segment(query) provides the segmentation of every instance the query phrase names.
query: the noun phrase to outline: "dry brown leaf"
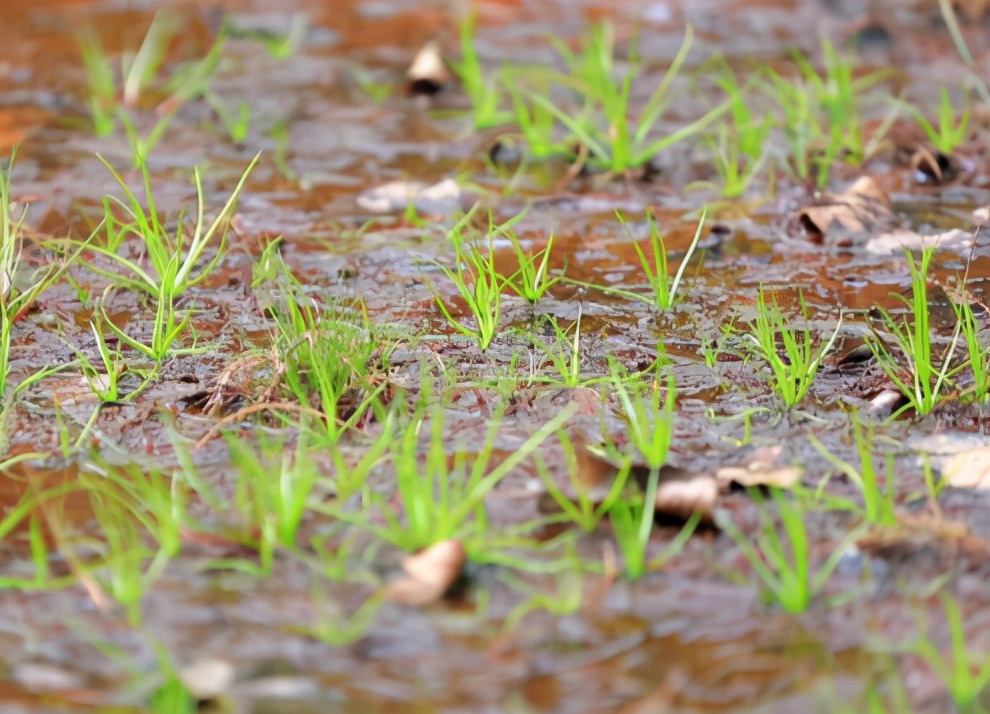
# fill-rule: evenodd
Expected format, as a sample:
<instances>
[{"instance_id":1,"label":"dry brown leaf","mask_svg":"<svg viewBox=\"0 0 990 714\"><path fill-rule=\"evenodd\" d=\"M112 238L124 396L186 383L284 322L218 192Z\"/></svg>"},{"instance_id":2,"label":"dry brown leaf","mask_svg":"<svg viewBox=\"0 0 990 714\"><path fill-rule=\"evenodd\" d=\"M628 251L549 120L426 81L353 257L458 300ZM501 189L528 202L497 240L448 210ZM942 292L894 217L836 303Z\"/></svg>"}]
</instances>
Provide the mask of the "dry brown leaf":
<instances>
[{"instance_id":1,"label":"dry brown leaf","mask_svg":"<svg viewBox=\"0 0 990 714\"><path fill-rule=\"evenodd\" d=\"M758 447L748 451L738 464L719 468L716 473L716 478L724 491L734 484L744 488L766 486L789 488L799 481L804 470L799 467L780 464L780 458L783 452L783 445L778 445Z\"/></svg>"},{"instance_id":2,"label":"dry brown leaf","mask_svg":"<svg viewBox=\"0 0 990 714\"><path fill-rule=\"evenodd\" d=\"M972 251L976 238L973 231L957 229L952 229L944 233L932 235L924 235L908 230L895 230L869 239L865 245L866 252L877 254L902 254L906 250L918 251L928 248L951 251L964 256L968 255Z\"/></svg>"},{"instance_id":3,"label":"dry brown leaf","mask_svg":"<svg viewBox=\"0 0 990 714\"><path fill-rule=\"evenodd\" d=\"M959 452L949 459L942 470L943 476L950 485L960 488L990 489L990 448L980 448Z\"/></svg>"},{"instance_id":4,"label":"dry brown leaf","mask_svg":"<svg viewBox=\"0 0 990 714\"><path fill-rule=\"evenodd\" d=\"M394 582L388 588L387 597L391 602L411 606L423 606L441 599L458 579L466 559L465 549L459 540L445 540L437 543L414 555L404 559L402 567L408 576Z\"/></svg>"},{"instance_id":5,"label":"dry brown leaf","mask_svg":"<svg viewBox=\"0 0 990 714\"><path fill-rule=\"evenodd\" d=\"M408 90L410 94L431 96L437 94L451 80L451 75L443 60L440 44L435 41L430 41L420 49L407 72Z\"/></svg>"},{"instance_id":6,"label":"dry brown leaf","mask_svg":"<svg viewBox=\"0 0 990 714\"><path fill-rule=\"evenodd\" d=\"M903 513L898 515L897 527L874 528L856 542L858 548L869 555L890 560L907 560L926 551L933 553L939 557L962 557L977 563L984 563L990 556L990 541L971 533L965 523L950 521L930 513L912 514Z\"/></svg>"},{"instance_id":7,"label":"dry brown leaf","mask_svg":"<svg viewBox=\"0 0 990 714\"><path fill-rule=\"evenodd\" d=\"M826 241L836 245L851 245L857 238L862 239L868 232L887 223L891 217L890 201L888 196L875 180L870 177L861 177L840 194L817 194L814 205L806 207L798 212L797 217L811 239L819 243Z\"/></svg>"},{"instance_id":8,"label":"dry brown leaf","mask_svg":"<svg viewBox=\"0 0 990 714\"><path fill-rule=\"evenodd\" d=\"M769 486L781 488L789 488L798 483L804 471L799 467L762 468L751 466L749 467L722 467L716 473L716 477L719 483L727 486L734 484L744 488L763 486Z\"/></svg>"},{"instance_id":9,"label":"dry brown leaf","mask_svg":"<svg viewBox=\"0 0 990 714\"><path fill-rule=\"evenodd\" d=\"M657 514L687 521L696 512L704 523L712 523L715 503L719 493L718 481L708 473L695 473L665 465L661 470L659 483L657 488L655 509ZM648 472L642 476L644 480L648 476Z\"/></svg>"},{"instance_id":10,"label":"dry brown leaf","mask_svg":"<svg viewBox=\"0 0 990 714\"><path fill-rule=\"evenodd\" d=\"M655 515L687 521L695 511L700 514L703 522L710 524L715 503L719 490L717 481L711 474L693 472L665 464L660 470L656 496ZM575 452L577 464L576 483L593 502L600 504L609 494L621 465L589 449L579 440L575 440ZM629 478L645 490L651 469L641 464L632 464ZM560 507L550 493L542 493L538 499L537 508L542 513L560 513Z\"/></svg>"},{"instance_id":11,"label":"dry brown leaf","mask_svg":"<svg viewBox=\"0 0 990 714\"><path fill-rule=\"evenodd\" d=\"M393 181L367 190L358 195L355 201L359 207L372 213L395 213L404 211L411 202L420 214L447 214L460 208L472 201L472 197L463 191L455 180L449 178L432 185L417 181Z\"/></svg>"}]
</instances>

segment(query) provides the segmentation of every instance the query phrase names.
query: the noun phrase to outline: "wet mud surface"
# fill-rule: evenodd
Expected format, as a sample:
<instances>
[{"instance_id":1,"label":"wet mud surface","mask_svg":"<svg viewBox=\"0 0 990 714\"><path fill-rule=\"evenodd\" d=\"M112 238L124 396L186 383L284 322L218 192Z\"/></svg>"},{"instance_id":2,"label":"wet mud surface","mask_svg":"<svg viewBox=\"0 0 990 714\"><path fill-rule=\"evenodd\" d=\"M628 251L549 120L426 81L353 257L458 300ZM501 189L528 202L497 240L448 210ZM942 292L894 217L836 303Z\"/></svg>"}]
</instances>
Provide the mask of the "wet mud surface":
<instances>
[{"instance_id":1,"label":"wet mud surface","mask_svg":"<svg viewBox=\"0 0 990 714\"><path fill-rule=\"evenodd\" d=\"M972 213L990 202L989 113L974 101L969 138L954 152L952 174L936 186L914 158L926 137L905 113L891 123L885 146L859 165L836 161L824 187L777 170L762 172L737 199L721 197L709 154L687 141L657 155L652 180L575 171L569 158L496 165L489 154L501 131L473 129L456 83L432 97L408 96L405 72L420 46L434 38L456 56L458 8L443 2L260 1L171 5L181 27L167 49L166 69L208 52L225 18L238 31L224 44L209 90L228 112L249 107L247 135L233 141L210 101L181 104L147 159L156 205L171 225L197 208L191 167L199 167L208 215L218 214L257 151L263 153L240 194L226 252L213 271L178 299L193 330L161 365L124 345L118 398L101 397L79 356L98 364L100 342L90 327L98 312L133 337L151 339L156 309L146 295L110 286L117 264L90 250L12 324L9 382L25 385L6 408L6 460L0 485L0 707L3 711L472 712L947 712L957 707L935 671L909 644L926 634L943 653L951 647L945 593L958 605L976 670L990 655L986 580L990 550L990 498L980 477L931 495L925 478L942 478L955 455L986 448L987 406L948 397L926 416L886 417L901 403L876 363L852 357L872 334L879 308L900 312L912 285L907 257L877 237L976 231L976 248L937 250L930 275L933 332L946 343L954 327L950 293L965 271L971 301L985 303L990 256ZM658 359L676 384L676 414L668 465L698 475L738 466L766 477L797 466L806 495L822 483L834 499L861 499L855 484L823 452L858 465L852 413L873 425L872 460L894 487L897 523L869 528L856 511L819 504L803 511L813 572L836 554L835 569L804 613L788 613L768 599L742 547L716 523L703 523L664 565L635 580L625 577L608 518L588 531L555 516L545 480L572 494L573 453L553 434L484 496L485 531L463 537L469 560L453 593L421 608L389 601L384 592L401 574L406 548L378 535L404 497L388 458L373 463L362 493L341 494L339 483L389 427L381 412L360 413L361 400L377 388L383 403L405 392L441 403L445 455L471 463L489 437L492 469L562 413L573 443L628 442L621 402L603 378L614 368L645 370ZM863 100L863 122L870 132L885 121L897 96L934 112L942 86L958 87L967 76L935 2L750 1L566 3L493 1L479 4L477 48L485 64L555 62L549 34L574 42L594 20L611 17L620 49L639 31L645 101L675 56L688 22L697 35L660 134L707 112L706 63L719 51L742 73L764 66L794 72L794 48L820 60L822 35L859 50L858 73L894 68ZM137 50L159 5L75 0L6 1L0 14L0 150L19 145L10 185L13 202L30 205L19 281L61 259L58 246L87 238L104 217L103 197L122 193L103 158L144 201L145 192L125 130L93 134L76 31L92 27L109 57ZM468 322L471 314L438 265L456 263L447 232L476 200L478 227L525 213L514 229L534 252L554 237L549 269L568 277L533 306L506 289L498 334L487 351L449 327L435 296ZM265 272L276 249L303 294L356 328L351 338L368 344L366 382L344 394L334 418L356 420L334 447L296 452L304 426L329 417L317 398L301 407L286 381L276 321L290 292ZM803 298L815 341L839 334L800 408L784 409L764 362L745 350L743 334L756 319L761 284L794 316ZM292 547L278 546L267 563L258 544L266 524L232 455L237 443L268 446L269 470L299 455L320 475ZM640 290L645 280L634 244L648 250L648 210L663 232L675 271L708 207L698 249L684 273L683 300L668 312L581 283ZM802 212L866 174L891 202L874 226L821 236ZM368 192L396 180L435 185L449 178L460 186L450 200L369 211ZM725 481L712 508L752 540L768 519L759 494ZM972 2L960 19L977 74L988 75L990 22ZM251 33L287 33L295 11L309 18L292 56L276 58ZM129 111L141 136L153 130L168 94L159 86ZM150 492L169 496L185 514L172 534L143 502ZM658 556L681 532L677 518L658 521L647 551ZM579 379L567 382L551 355L567 356L579 322ZM135 607L115 577L133 566L146 578ZM493 241L494 263L505 273L519 265L508 240ZM767 139L769 155L787 157L787 143L779 131ZM426 455L433 418L411 442ZM143 246L131 235L120 250L141 261ZM159 566L154 559L169 536L176 546ZM357 519L361 498L373 504L364 523ZM113 546L110 531L136 549ZM122 343L103 323L111 348ZM126 517L106 504L127 503Z\"/></svg>"}]
</instances>

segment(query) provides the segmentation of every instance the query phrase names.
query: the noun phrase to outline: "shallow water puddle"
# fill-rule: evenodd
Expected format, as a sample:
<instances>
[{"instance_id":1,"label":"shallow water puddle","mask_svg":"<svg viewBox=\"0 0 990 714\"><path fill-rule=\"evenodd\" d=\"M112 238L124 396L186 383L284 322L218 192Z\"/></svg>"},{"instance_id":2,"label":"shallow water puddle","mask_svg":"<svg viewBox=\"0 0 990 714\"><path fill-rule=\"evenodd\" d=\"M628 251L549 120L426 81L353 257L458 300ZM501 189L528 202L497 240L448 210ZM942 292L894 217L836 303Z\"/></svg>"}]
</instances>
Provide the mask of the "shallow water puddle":
<instances>
[{"instance_id":1,"label":"shallow water puddle","mask_svg":"<svg viewBox=\"0 0 990 714\"><path fill-rule=\"evenodd\" d=\"M810 2L511 2L479 2L475 47L487 76L512 63L523 94L502 97L502 112L541 95L567 108L550 117L561 145L540 159L519 126L474 129L468 93L443 70L439 94L409 97L406 68L432 38L453 67L469 3L262 1L181 4L162 16L100 0L43 0L6 6L0 33L0 151L20 143L11 179L12 225L26 202L24 261L12 267L15 296L80 252L12 323L6 420L8 458L33 450L46 456L5 465L0 492L4 592L0 593L0 702L11 711L422 711L617 712L964 711L984 682L959 677L951 692L933 659L962 627L972 662L986 663L984 491L943 467L953 454L985 445L986 404L966 401L976 377L953 305L971 304L974 331L983 334L987 256L970 213L990 201L979 92L966 95L973 117L951 157L939 156L912 113L891 99L903 96L932 117L943 85L957 102L965 73L935 2L875 2L869 11ZM701 132L609 177L594 147L618 136L578 81L552 83L542 71L567 65L550 34L576 52L594 20L614 22L614 75L636 68L630 103L634 126L677 55L688 22L696 34L664 113L645 138L668 136L726 100L727 69L739 71L750 113L773 115L758 159L740 154L749 125L730 107ZM925 287L935 354L951 364L932 415L885 420L903 401L895 380L912 380L896 341L906 302ZM408 555L438 540L461 542L469 560L447 597L417 608L388 601ZM156 258L146 206L150 186L166 251L209 230L257 151L263 155L208 247L177 272ZM670 521L669 490L678 480L705 487L705 523ZM822 353L812 380L788 372L787 329ZM92 28L111 76L109 93L80 61L80 28ZM864 82L843 96L843 68L816 85L831 48L861 50L847 80ZM902 248L937 240L941 245L920 285ZM472 300L493 300L500 295L490 347L483 351ZM801 156L795 132L853 112L841 131L829 126ZM964 22L960 31L981 68L988 43L979 23ZM121 79L152 26L164 38L137 57L153 69ZM674 307L665 309L654 272L673 277L684 267ZM774 545L803 575L773 587ZM824 104L799 123L781 102L813 96ZM528 278L565 276L532 302L525 297ZM861 175L873 177L879 194L849 196ZM759 167L731 198L732 170ZM760 490L786 476L789 499ZM973 441L929 442L951 428ZM855 133L874 153L855 160ZM887 372L863 344L889 356ZM781 400L806 387L790 410Z\"/></svg>"}]
</instances>

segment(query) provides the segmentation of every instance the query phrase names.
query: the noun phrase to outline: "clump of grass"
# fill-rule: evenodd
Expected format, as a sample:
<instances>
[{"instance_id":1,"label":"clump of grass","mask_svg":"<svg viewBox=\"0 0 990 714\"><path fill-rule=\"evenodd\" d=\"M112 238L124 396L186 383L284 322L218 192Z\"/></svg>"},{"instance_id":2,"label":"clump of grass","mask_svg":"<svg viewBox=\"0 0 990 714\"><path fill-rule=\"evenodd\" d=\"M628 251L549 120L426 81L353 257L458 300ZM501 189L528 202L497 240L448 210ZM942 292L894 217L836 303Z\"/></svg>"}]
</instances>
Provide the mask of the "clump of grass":
<instances>
[{"instance_id":1,"label":"clump of grass","mask_svg":"<svg viewBox=\"0 0 990 714\"><path fill-rule=\"evenodd\" d=\"M49 266L34 272L26 286L21 278L24 223L26 219L26 209L22 209L18 215L11 193L11 177L16 157L16 148L12 151L6 166L0 166L0 400L5 403L0 415L0 426L6 414L6 401L15 395L8 394L11 350L15 323L34 305L42 293L59 281L78 260L82 252L91 246L99 227L86 239L59 261L53 261ZM21 382L16 391L21 391L48 374L52 370L41 370ZM7 441L0 435L0 444Z\"/></svg>"},{"instance_id":2,"label":"clump of grass","mask_svg":"<svg viewBox=\"0 0 990 714\"><path fill-rule=\"evenodd\" d=\"M814 179L819 187L824 187L828 181L832 164L839 159L858 166L875 152L891 122L897 117L893 112L870 138L866 138L862 113L863 96L872 87L888 75L888 70L857 77L852 61L839 53L826 37L820 43L825 63L820 73L805 56L796 52L793 57L798 69L798 76L790 80L773 70L767 70L768 81L763 84L764 91L776 101L784 117L779 123L789 141L794 172L802 179Z\"/></svg>"},{"instance_id":3,"label":"clump of grass","mask_svg":"<svg viewBox=\"0 0 990 714\"><path fill-rule=\"evenodd\" d=\"M789 612L797 613L806 611L815 596L821 592L838 564L844 550L845 543L858 533L854 532L837 547L818 571L813 573L810 558L810 544L804 517L804 511L798 502L790 500L780 489L770 488L770 495L775 504L786 535L782 538L765 505L765 499L757 489L750 489L749 493L761 510L762 520L761 530L754 538L743 534L724 513L715 513L716 522L739 546L763 585L767 599Z\"/></svg>"},{"instance_id":4,"label":"clump of grass","mask_svg":"<svg viewBox=\"0 0 990 714\"><path fill-rule=\"evenodd\" d=\"M93 130L98 136L106 136L113 132L118 123L124 127L132 144L135 166L139 166L160 139L179 107L206 94L209 82L218 65L227 37L226 24L204 57L183 64L170 73L164 71L168 48L181 29L181 24L173 14L163 11L155 15L137 52L123 55L120 61L119 75L114 63L106 54L96 34L91 29L81 31L77 37L89 88L88 102ZM158 118L150 131L143 137L137 134L134 111L152 88L167 97L158 106Z\"/></svg>"},{"instance_id":5,"label":"clump of grass","mask_svg":"<svg viewBox=\"0 0 990 714\"><path fill-rule=\"evenodd\" d=\"M909 309L909 319L905 322L898 320L885 309L880 309L884 326L889 333L889 341L874 331L869 340L869 344L881 368L908 401L894 416L912 407L918 415L929 414L943 398L943 392L950 383L952 357L958 344L964 321L958 321L943 357L938 357L931 327L927 284L930 267L935 248L925 247L916 261L909 250L906 255L912 283L911 301L900 295L895 296Z\"/></svg>"},{"instance_id":6,"label":"clump of grass","mask_svg":"<svg viewBox=\"0 0 990 714\"><path fill-rule=\"evenodd\" d=\"M512 114L502 108L502 96L498 74L487 76L478 56L475 44L476 17L473 13L461 22L459 30L461 55L460 61L452 63L452 69L460 81L464 91L472 105L472 115L475 128L481 130L499 126L512 120Z\"/></svg>"},{"instance_id":7,"label":"clump of grass","mask_svg":"<svg viewBox=\"0 0 990 714\"><path fill-rule=\"evenodd\" d=\"M935 149L946 156L950 156L968 137L970 114L969 106L960 113L956 111L947 89L942 87L940 102L934 122L929 120L919 108L909 103L904 102L900 103L915 119Z\"/></svg>"},{"instance_id":8,"label":"clump of grass","mask_svg":"<svg viewBox=\"0 0 990 714\"><path fill-rule=\"evenodd\" d=\"M618 470L607 493L599 498L592 494L581 478L576 448L586 448L581 444L575 445L565 431L556 434L566 457L567 472L574 498L569 498L556 482L545 462L538 454L535 458L538 473L551 498L561 510L562 520L574 523L582 530L589 533L594 531L615 502L622 496L630 471L627 465Z\"/></svg>"},{"instance_id":9,"label":"clump of grass","mask_svg":"<svg viewBox=\"0 0 990 714\"><path fill-rule=\"evenodd\" d=\"M693 238L673 278L669 274L669 260L664 238L652 215L648 215L650 257L636 241L633 244L646 280L647 292L640 292L619 288L576 281L568 281L575 284L600 290L606 294L617 295L630 299L648 303L656 310L663 311L671 309L682 297L680 289L684 274L699 244L707 213L706 209L702 213ZM618 212L616 215L626 231L630 233L622 216Z\"/></svg>"},{"instance_id":10,"label":"clump of grass","mask_svg":"<svg viewBox=\"0 0 990 714\"><path fill-rule=\"evenodd\" d=\"M586 383L581 373L581 324L582 312L580 306L577 319L566 328L562 328L556 317L548 316L546 320L553 334L549 341L542 340L534 335L530 337L534 346L541 351L559 376L559 378L553 376L537 377L535 364L529 378L531 382L544 381L567 387L576 387Z\"/></svg>"},{"instance_id":11,"label":"clump of grass","mask_svg":"<svg viewBox=\"0 0 990 714\"><path fill-rule=\"evenodd\" d=\"M493 459L497 435L501 427L505 405L500 406L493 415L483 441L469 453L456 450L452 459L445 436L449 429L443 404L428 406L421 400L408 423L399 430L399 438L391 442L390 461L394 469L400 505L395 506L370 493L368 506L379 512L380 517L358 516L358 520L384 540L406 550L417 550L447 539L462 539L469 554L482 552L489 529L484 503L487 494L507 475L533 454L537 448L569 419L574 410L565 409L537 430L521 445L506 458L496 463Z\"/></svg>"},{"instance_id":12,"label":"clump of grass","mask_svg":"<svg viewBox=\"0 0 990 714\"><path fill-rule=\"evenodd\" d=\"M147 164L142 160L139 165L147 204L146 208L123 177L104 161L123 192L124 199L108 198L104 203L105 245L89 244L89 250L108 260L116 269L107 269L85 260L86 268L113 281L104 294L100 309L103 322L125 345L159 364L170 354L176 353L173 344L188 327L189 318L177 308L176 301L188 290L205 280L215 269L224 255L229 220L248 176L258 160L257 155L246 168L233 192L215 219L207 226L205 219L205 202L199 170L193 170L198 204L192 227L181 219L174 232L168 229L157 212ZM106 302L113 291L121 288L145 294L154 303L155 315L149 341L145 342L133 337L109 319L105 311ZM124 240L132 237L141 242L143 259L131 259L121 250ZM213 249L213 256L203 264L207 249Z\"/></svg>"},{"instance_id":13,"label":"clump of grass","mask_svg":"<svg viewBox=\"0 0 990 714\"><path fill-rule=\"evenodd\" d=\"M983 339L980 334L981 326L972 306L965 298L957 302L953 301L953 306L966 346L969 359L967 363L971 371L973 379L973 384L966 397L973 402L986 402L990 397L990 351L983 344Z\"/></svg>"},{"instance_id":14,"label":"clump of grass","mask_svg":"<svg viewBox=\"0 0 990 714\"><path fill-rule=\"evenodd\" d=\"M440 262L434 262L449 280L453 283L473 319L473 323L463 322L454 316L435 287L436 303L450 326L458 333L475 339L481 350L487 350L497 335L501 316L502 292L509 281L496 270L492 234L488 235L484 250L470 243L467 234L467 224L472 214L468 213L450 232L449 237L455 249L455 268Z\"/></svg>"},{"instance_id":15,"label":"clump of grass","mask_svg":"<svg viewBox=\"0 0 990 714\"><path fill-rule=\"evenodd\" d=\"M713 150L715 167L722 180L721 193L730 199L741 196L764 165L767 154L767 143L774 126L773 117L768 113L758 118L747 103L746 94L749 84L740 86L733 70L729 68L717 82L729 98L729 121L719 124L717 138L711 141Z\"/></svg>"},{"instance_id":16,"label":"clump of grass","mask_svg":"<svg viewBox=\"0 0 990 714\"><path fill-rule=\"evenodd\" d=\"M864 520L869 524L889 526L897 523L895 508L895 476L893 454L888 454L885 475L878 474L873 458L873 450L874 432L872 427L862 424L858 416L854 415L852 423L853 435L859 460L858 468L832 454L813 434L809 434L809 438L816 450L853 483L860 492L863 500L862 507L844 499L843 507L848 510L862 511ZM821 495L827 483L827 478L822 480L818 488L818 495Z\"/></svg>"},{"instance_id":17,"label":"clump of grass","mask_svg":"<svg viewBox=\"0 0 990 714\"><path fill-rule=\"evenodd\" d=\"M824 357L834 344L841 327L841 316L838 324L830 339L824 345L816 347L809 325L809 315L803 292L799 293L799 302L804 326L800 330L790 327L788 319L780 306L775 293L768 298L762 284L758 296L758 312L751 331L748 335L750 348L769 365L773 377L772 386L780 396L787 408L792 408L802 401L813 383Z\"/></svg>"},{"instance_id":18,"label":"clump of grass","mask_svg":"<svg viewBox=\"0 0 990 714\"><path fill-rule=\"evenodd\" d=\"M626 437L648 469L645 487L640 495L633 496L619 495L607 511L625 564L625 574L631 579L638 579L651 569L657 568L680 551L700 520L700 514L694 514L677 537L664 552L651 561L646 560L648 543L653 529L657 495L661 470L667 459L674 431L674 419L676 392L673 377L669 375L664 383L661 378L661 363L657 361L652 379L629 378L613 361L610 384L614 389L627 427ZM622 454L612 445L612 456L620 460L618 481L625 481L632 466L632 455Z\"/></svg>"},{"instance_id":19,"label":"clump of grass","mask_svg":"<svg viewBox=\"0 0 990 714\"><path fill-rule=\"evenodd\" d=\"M557 75L556 82L575 91L585 102L585 112L577 117L555 104L546 96L530 93L530 100L557 118L589 151L591 163L616 174L625 174L645 166L660 152L698 133L717 119L726 110L720 105L692 123L654 139L650 136L670 102L669 95L672 84L682 68L693 40L693 29L688 25L684 40L670 67L637 118L633 120L630 106L633 83L642 71L636 41L630 49L629 67L623 75L617 76L614 57L614 33L610 24L602 23L592 27L580 53L573 52L562 42L554 41L569 70L568 75ZM604 118L604 126L588 120L597 117Z\"/></svg>"},{"instance_id":20,"label":"clump of grass","mask_svg":"<svg viewBox=\"0 0 990 714\"><path fill-rule=\"evenodd\" d=\"M551 233L543 249L531 254L524 249L517 234L511 230L504 232L510 242L515 256L519 266L518 270L506 279L506 286L533 306L553 287L564 279L563 273L551 277L549 266L554 237Z\"/></svg>"},{"instance_id":21,"label":"clump of grass","mask_svg":"<svg viewBox=\"0 0 990 714\"><path fill-rule=\"evenodd\" d=\"M990 685L990 656L984 651L976 651L967 646L965 626L958 603L951 596L943 594L941 598L951 641L947 657L932 640L930 633L920 636L912 643L908 645L907 650L919 656L939 678L943 682L959 712L985 712L985 701L981 701Z\"/></svg>"},{"instance_id":22,"label":"clump of grass","mask_svg":"<svg viewBox=\"0 0 990 714\"><path fill-rule=\"evenodd\" d=\"M323 415L327 436L336 437L342 432L340 421L343 402L350 392L371 387L371 370L376 362L383 366L387 364L391 344L373 329L363 305L354 308L333 300L324 305L306 290L279 260L279 293L271 314L274 321L274 346L279 356L280 380L298 403ZM365 401L357 409L357 418L372 403Z\"/></svg>"}]
</instances>

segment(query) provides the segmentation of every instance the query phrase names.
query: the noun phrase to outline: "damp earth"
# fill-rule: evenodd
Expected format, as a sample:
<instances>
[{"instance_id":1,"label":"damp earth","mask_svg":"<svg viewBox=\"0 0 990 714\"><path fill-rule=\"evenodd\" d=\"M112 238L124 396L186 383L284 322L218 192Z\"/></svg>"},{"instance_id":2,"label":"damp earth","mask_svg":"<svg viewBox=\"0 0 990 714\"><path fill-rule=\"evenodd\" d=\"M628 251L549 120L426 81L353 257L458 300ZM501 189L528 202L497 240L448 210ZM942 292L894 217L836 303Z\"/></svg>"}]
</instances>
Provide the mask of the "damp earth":
<instances>
[{"instance_id":1,"label":"damp earth","mask_svg":"<svg viewBox=\"0 0 990 714\"><path fill-rule=\"evenodd\" d=\"M0 10L0 423L0 708L5 712L794 712L976 712L990 707L990 621L985 584L990 560L990 310L986 307L990 252L982 224L990 219L990 6L980 0L754 0L636 1L249 0L123 3L109 0L5 0Z\"/></svg>"}]
</instances>

